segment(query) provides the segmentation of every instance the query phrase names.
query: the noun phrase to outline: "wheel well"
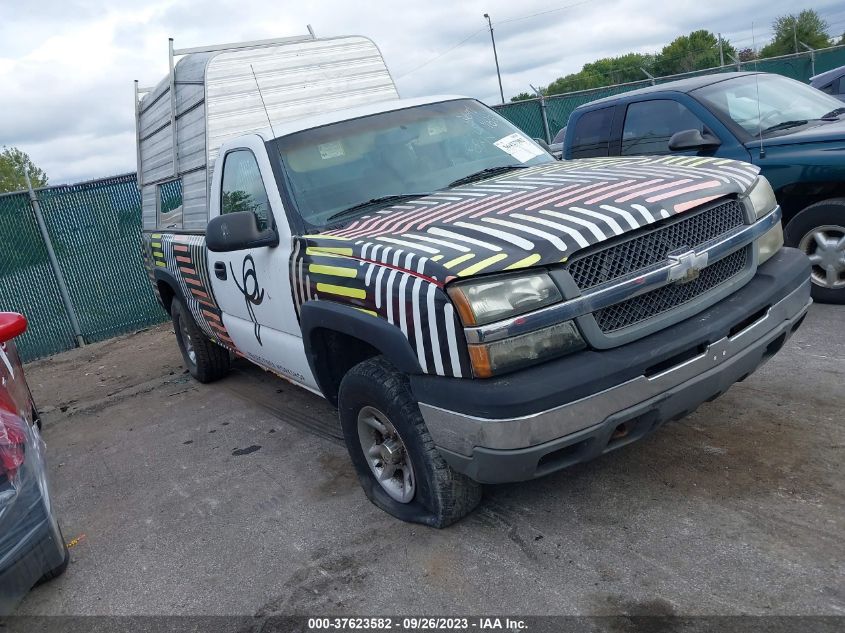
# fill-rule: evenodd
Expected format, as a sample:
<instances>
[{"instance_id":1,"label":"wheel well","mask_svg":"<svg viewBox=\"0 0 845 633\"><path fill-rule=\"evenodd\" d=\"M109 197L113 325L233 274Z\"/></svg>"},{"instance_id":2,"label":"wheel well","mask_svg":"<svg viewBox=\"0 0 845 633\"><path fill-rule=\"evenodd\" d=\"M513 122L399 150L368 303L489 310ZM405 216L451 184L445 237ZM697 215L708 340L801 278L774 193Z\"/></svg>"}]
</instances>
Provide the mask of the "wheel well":
<instances>
[{"instance_id":1,"label":"wheel well","mask_svg":"<svg viewBox=\"0 0 845 633\"><path fill-rule=\"evenodd\" d=\"M337 406L337 397L341 381L347 372L360 362L379 355L379 350L362 340L347 334L324 328L315 328L311 333L311 351L314 364L313 370L318 384L323 394L333 405Z\"/></svg>"},{"instance_id":2,"label":"wheel well","mask_svg":"<svg viewBox=\"0 0 845 633\"><path fill-rule=\"evenodd\" d=\"M803 209L815 203L831 198L845 197L845 182L798 182L785 185L776 191L776 197L783 211L783 221L785 225Z\"/></svg>"},{"instance_id":3,"label":"wheel well","mask_svg":"<svg viewBox=\"0 0 845 633\"><path fill-rule=\"evenodd\" d=\"M175 291L173 289L166 281L158 280L157 285L158 290L163 306L169 315L173 299L175 295Z\"/></svg>"}]
</instances>

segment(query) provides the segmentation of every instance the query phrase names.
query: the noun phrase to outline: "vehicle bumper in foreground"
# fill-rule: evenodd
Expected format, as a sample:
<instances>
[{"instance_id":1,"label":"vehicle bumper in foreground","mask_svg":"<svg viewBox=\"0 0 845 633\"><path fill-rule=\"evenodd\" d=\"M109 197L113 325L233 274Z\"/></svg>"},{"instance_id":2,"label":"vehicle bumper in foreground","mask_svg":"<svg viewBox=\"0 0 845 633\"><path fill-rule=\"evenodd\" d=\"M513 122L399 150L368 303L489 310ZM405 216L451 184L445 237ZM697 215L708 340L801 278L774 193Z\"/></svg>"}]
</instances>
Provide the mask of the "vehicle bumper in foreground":
<instances>
[{"instance_id":1,"label":"vehicle bumper in foreground","mask_svg":"<svg viewBox=\"0 0 845 633\"><path fill-rule=\"evenodd\" d=\"M0 486L0 616L11 613L23 597L46 574L62 566L67 556L67 552L60 529L52 512L45 474L41 441L33 432L34 440L28 443L27 459L13 482L4 479Z\"/></svg>"},{"instance_id":2,"label":"vehicle bumper in foreground","mask_svg":"<svg viewBox=\"0 0 845 633\"><path fill-rule=\"evenodd\" d=\"M691 318L635 342L609 350L583 352L491 380L466 380L424 376L412 376L412 387L429 430L442 455L453 468L482 483L500 483L535 478L593 458L644 437L668 420L678 419L725 392L733 383L743 380L776 353L800 325L811 303L808 259L795 249L784 248L758 269L754 278L744 287L717 304Z\"/></svg>"}]
</instances>

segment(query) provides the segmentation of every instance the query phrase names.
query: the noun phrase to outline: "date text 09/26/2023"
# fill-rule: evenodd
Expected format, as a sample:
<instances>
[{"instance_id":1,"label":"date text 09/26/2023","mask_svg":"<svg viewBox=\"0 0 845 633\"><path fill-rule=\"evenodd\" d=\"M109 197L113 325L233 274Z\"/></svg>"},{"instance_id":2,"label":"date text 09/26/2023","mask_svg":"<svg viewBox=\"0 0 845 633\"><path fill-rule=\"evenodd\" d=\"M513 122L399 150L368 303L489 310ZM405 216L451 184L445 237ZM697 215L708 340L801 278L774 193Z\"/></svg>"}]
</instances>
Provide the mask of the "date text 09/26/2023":
<instances>
[{"instance_id":1,"label":"date text 09/26/2023","mask_svg":"<svg viewBox=\"0 0 845 633\"><path fill-rule=\"evenodd\" d=\"M526 630L527 626L524 620L516 618L488 617L404 617L400 618L384 617L319 617L308 619L308 631L336 630L398 631L402 632L423 631L448 631L467 630L490 631L521 631Z\"/></svg>"}]
</instances>

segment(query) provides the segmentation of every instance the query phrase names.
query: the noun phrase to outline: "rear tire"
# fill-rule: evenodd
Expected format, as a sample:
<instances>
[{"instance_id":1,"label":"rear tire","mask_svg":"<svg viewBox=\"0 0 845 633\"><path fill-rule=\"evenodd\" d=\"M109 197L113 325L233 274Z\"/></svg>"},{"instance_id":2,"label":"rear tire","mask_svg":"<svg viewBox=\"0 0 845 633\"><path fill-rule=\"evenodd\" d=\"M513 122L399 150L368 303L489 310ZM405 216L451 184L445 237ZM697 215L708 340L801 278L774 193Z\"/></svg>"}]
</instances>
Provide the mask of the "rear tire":
<instances>
[{"instance_id":1,"label":"rear tire","mask_svg":"<svg viewBox=\"0 0 845 633\"><path fill-rule=\"evenodd\" d=\"M178 344L185 364L192 376L200 382L209 383L220 379L228 374L231 363L229 351L211 341L199 328L191 315L179 299L174 299L171 308L171 315Z\"/></svg>"},{"instance_id":2,"label":"rear tire","mask_svg":"<svg viewBox=\"0 0 845 633\"><path fill-rule=\"evenodd\" d=\"M358 364L344 376L339 389L339 414L346 444L360 483L370 501L384 511L401 520L442 528L456 522L474 509L481 500L481 485L452 469L444 460L435 446L410 389L408 378L380 355ZM370 453L365 455L366 419L382 431L374 431L375 444L369 445ZM384 473L387 466L398 474L384 482L377 480L377 473ZM380 464L382 456L398 450L400 456L387 458ZM403 494L403 480L408 493L409 472L413 494Z\"/></svg>"},{"instance_id":3,"label":"rear tire","mask_svg":"<svg viewBox=\"0 0 845 633\"><path fill-rule=\"evenodd\" d=\"M845 199L840 198L821 201L807 207L796 215L787 225L784 232L786 245L800 249L809 256L813 265L811 293L814 300L823 303L845 304Z\"/></svg>"}]
</instances>

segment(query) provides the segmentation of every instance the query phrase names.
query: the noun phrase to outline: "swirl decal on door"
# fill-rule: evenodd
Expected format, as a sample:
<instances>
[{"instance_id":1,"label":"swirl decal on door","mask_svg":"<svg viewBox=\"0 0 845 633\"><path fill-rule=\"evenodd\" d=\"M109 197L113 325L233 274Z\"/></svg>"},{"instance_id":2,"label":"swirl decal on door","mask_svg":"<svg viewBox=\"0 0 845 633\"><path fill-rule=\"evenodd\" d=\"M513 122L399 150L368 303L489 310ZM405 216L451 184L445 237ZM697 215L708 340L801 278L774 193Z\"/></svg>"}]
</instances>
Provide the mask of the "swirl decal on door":
<instances>
[{"instance_id":1,"label":"swirl decal on door","mask_svg":"<svg viewBox=\"0 0 845 633\"><path fill-rule=\"evenodd\" d=\"M260 335L261 333L261 325L257 322L254 310L254 306L259 305L263 302L264 294L264 289L260 288L253 258L251 255L247 255L242 262L242 281L239 285L230 261L229 265L235 285L244 297L245 302L249 316L254 324L254 331L255 337L259 345L263 345Z\"/></svg>"}]
</instances>

